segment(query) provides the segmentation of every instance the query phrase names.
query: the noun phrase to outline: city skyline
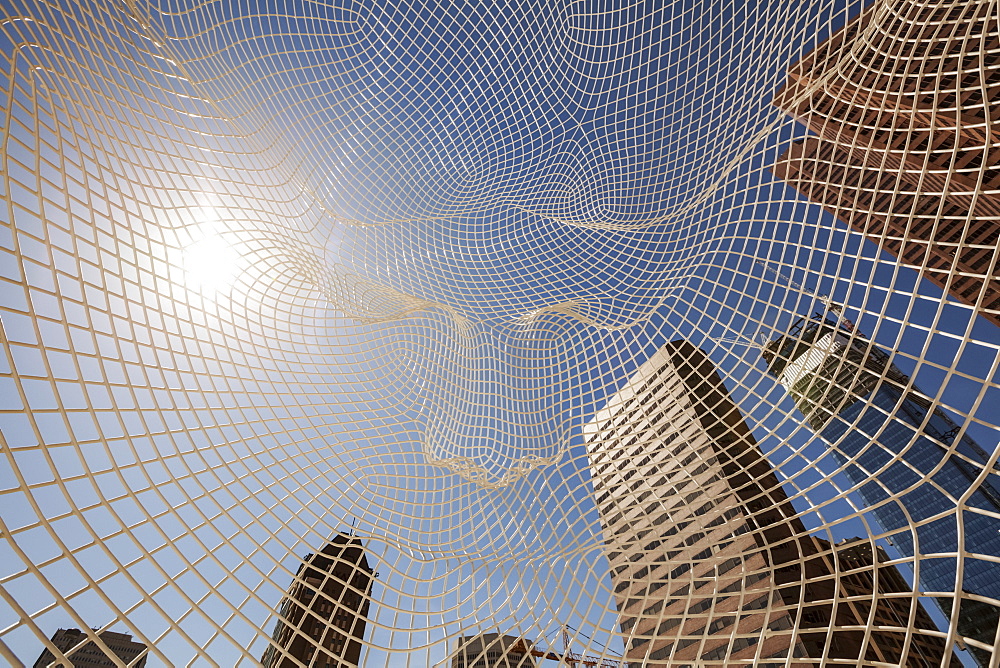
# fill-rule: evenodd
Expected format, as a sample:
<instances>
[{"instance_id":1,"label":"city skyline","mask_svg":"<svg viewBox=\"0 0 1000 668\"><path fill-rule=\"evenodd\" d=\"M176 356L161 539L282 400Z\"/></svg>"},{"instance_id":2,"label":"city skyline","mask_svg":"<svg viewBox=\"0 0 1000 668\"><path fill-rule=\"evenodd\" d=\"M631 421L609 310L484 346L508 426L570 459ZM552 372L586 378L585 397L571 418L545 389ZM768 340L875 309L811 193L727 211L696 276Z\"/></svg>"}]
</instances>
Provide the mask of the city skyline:
<instances>
[{"instance_id":1,"label":"city skyline","mask_svg":"<svg viewBox=\"0 0 1000 668\"><path fill-rule=\"evenodd\" d=\"M854 482L761 359L760 348L826 303L838 303L934 407L993 458L1000 431L1000 329L858 229L769 169L812 131L773 103L794 68L857 16L865 16L856 48L822 57L852 82L866 67L849 56L881 44L916 6L893 0L866 14L861 0L743 3L692 0L600 7L535 0L529 3L311 2L165 4L13 0L0 9L0 61L4 105L0 141L0 662L29 664L58 629L110 629L146 646L146 668L183 665L258 666L273 641L279 609L304 562L340 533L352 532L381 573L362 597L368 607L358 661L369 668L448 668L455 639L494 633L617 662L633 638L623 634L583 428L665 344L682 338L706 353L786 499L780 505L816 539L816 569L853 566L834 587L852 615L863 613L864 562L901 568L889 606L869 608L871 622L922 605L964 663L961 632L914 581ZM962 72L989 97L994 30L977 42L984 3L966 3L968 15L940 23L974 64ZM868 166L899 197L912 187L880 161ZM941 216L969 234L985 217L970 209ZM958 168L992 197L989 176L970 163ZM731 540L761 557L768 553L747 532ZM966 235L955 251L990 251ZM956 568L973 565L977 552L955 554ZM974 273L952 265L952 285ZM937 106L979 108L964 92L952 106ZM883 69L902 73L902 60L888 58ZM969 594L963 600L987 607L991 598ZM958 114L963 130L983 122ZM984 135L984 156L998 142Z\"/></svg>"},{"instance_id":2,"label":"city skyline","mask_svg":"<svg viewBox=\"0 0 1000 668\"><path fill-rule=\"evenodd\" d=\"M683 340L669 343L651 357L584 429L623 631L632 638L624 658L645 665L674 665L667 660L730 666L731 661L780 662L805 667L824 657L848 661L876 661L933 665L960 665L957 659L947 660L943 639L919 630L939 631L918 601L903 597L912 591L906 582L880 549L859 538L837 544L809 535L727 391L714 365L704 352ZM848 629L867 624L867 610L876 611L878 629L869 636ZM904 645L906 626L893 633L891 626L913 625L912 644Z\"/></svg>"}]
</instances>

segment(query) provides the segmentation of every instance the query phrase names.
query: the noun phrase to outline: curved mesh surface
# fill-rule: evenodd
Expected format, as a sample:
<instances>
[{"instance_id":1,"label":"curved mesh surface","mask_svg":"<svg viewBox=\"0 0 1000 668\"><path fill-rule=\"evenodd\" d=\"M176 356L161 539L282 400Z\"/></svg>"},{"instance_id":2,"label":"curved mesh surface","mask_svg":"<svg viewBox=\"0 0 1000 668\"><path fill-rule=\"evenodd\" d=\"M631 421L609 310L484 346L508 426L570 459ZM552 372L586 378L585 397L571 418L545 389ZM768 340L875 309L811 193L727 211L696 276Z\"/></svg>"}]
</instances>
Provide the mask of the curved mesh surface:
<instances>
[{"instance_id":1,"label":"curved mesh surface","mask_svg":"<svg viewBox=\"0 0 1000 668\"><path fill-rule=\"evenodd\" d=\"M1000 16L994 2L839 1L507 2L11 2L0 21L3 205L0 209L0 450L0 656L13 665L70 661L96 649L116 665L449 666L504 659L511 665L555 665L525 651L586 654L612 665L995 665L1000 548L999 441ZM109 631L131 635L132 654L115 653ZM61 647L53 634L74 627L85 633Z\"/></svg>"}]
</instances>

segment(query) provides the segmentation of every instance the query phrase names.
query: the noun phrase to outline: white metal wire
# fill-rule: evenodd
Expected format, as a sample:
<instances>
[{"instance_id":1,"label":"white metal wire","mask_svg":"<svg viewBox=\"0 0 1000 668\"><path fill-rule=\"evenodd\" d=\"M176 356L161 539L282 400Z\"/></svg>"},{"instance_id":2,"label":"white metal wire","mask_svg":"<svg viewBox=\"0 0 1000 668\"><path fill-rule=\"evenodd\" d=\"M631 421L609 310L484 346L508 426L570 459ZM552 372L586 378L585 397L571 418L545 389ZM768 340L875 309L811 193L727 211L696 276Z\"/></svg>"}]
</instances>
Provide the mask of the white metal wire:
<instances>
[{"instance_id":1,"label":"white metal wire","mask_svg":"<svg viewBox=\"0 0 1000 668\"><path fill-rule=\"evenodd\" d=\"M450 665L462 639L494 633L563 653L565 627L571 651L611 660L633 649L637 627L623 628L608 556L615 548L584 428L666 343L685 339L711 359L809 541L861 540L904 580L899 600L922 603L940 640L968 665L1000 666L995 638L971 635L960 619L989 619L998 601L1000 510L988 499L997 471L1000 344L997 253L1000 224L1000 14L996 2L811 2L312 2L14 2L0 13L3 94L0 307L4 355L0 361L0 656L12 665L33 664L59 628L121 631L148 647L147 665L258 665L268 646L282 601L304 557L344 530L361 538L375 572L362 652L364 666ZM836 656L726 659L770 633L802 642L805 609L779 601L765 578L738 596L746 604L762 586L772 595L754 620L792 620L777 630L723 625L722 602L691 612L710 596L669 579L643 610L671 594L685 603L652 613L674 653L628 660L649 665L898 665L892 661ZM879 633L897 633L903 665L917 665L916 613L887 627L872 614L851 628L867 648ZM767 360L765 345L787 335L813 350L787 373ZM835 604L873 610L874 595L848 594L849 576L831 565ZM808 339L809 317L820 310L835 333ZM936 563L955 576L947 588L926 587ZM937 504L928 516L913 499L925 493ZM941 525L945 542L928 544L925 532Z\"/></svg>"}]
</instances>

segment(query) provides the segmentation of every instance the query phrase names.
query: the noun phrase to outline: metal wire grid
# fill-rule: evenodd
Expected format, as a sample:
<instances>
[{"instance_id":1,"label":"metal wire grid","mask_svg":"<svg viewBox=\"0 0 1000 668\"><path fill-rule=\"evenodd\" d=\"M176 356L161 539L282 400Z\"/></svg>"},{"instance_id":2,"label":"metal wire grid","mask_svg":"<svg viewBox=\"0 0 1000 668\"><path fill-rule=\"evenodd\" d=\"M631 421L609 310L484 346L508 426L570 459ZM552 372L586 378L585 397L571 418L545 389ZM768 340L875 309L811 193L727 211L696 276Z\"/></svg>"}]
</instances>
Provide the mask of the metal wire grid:
<instances>
[{"instance_id":1,"label":"metal wire grid","mask_svg":"<svg viewBox=\"0 0 1000 668\"><path fill-rule=\"evenodd\" d=\"M58 627L125 630L147 646L150 665L256 665L302 558L339 531L354 530L378 569L364 641L365 666L448 664L456 639L494 631L558 647L559 628L572 624L576 650L607 658L624 653L636 636L621 625L581 428L654 352L673 339L686 339L710 354L809 533L834 541L858 535L885 550L933 617L945 642L979 648L961 659L998 665L988 642L965 637L926 594L952 602L961 588L929 592L911 572L931 559L997 564L1000 554L976 552L957 534L955 554L907 556L834 454L845 442L824 443L762 360L760 346L831 300L904 371L911 392L958 427L936 471L953 458L995 468L998 343L988 291L996 271L995 105L998 13L993 3L884 3L868 8L845 48L813 51L861 10L860 4L459 4L278 2L259 4L9 4L2 24L4 83L2 275L3 368L0 653L13 665L32 662ZM697 622L670 631L711 666L727 661ZM772 175L794 140L809 135L835 145L826 154L791 156L796 171ZM982 472L948 514L998 523L1000 516L972 501L987 476ZM926 225L949 258L910 253ZM718 623L722 611L687 612L706 597L688 591L684 619ZM848 122L819 107L826 95L860 114ZM770 104L790 72L800 75L786 105ZM890 406L875 437L907 419ZM961 436L975 437L986 459L968 459ZM792 67L811 52L817 64L808 77ZM753 640L735 625L726 646ZM900 624L902 646L912 646L913 625ZM649 609L676 586L646 595ZM644 661L691 663L676 653ZM911 536L934 519L909 519ZM854 664L828 655L810 664ZM886 506L903 494L883 485ZM964 600L999 602L972 592Z\"/></svg>"}]
</instances>

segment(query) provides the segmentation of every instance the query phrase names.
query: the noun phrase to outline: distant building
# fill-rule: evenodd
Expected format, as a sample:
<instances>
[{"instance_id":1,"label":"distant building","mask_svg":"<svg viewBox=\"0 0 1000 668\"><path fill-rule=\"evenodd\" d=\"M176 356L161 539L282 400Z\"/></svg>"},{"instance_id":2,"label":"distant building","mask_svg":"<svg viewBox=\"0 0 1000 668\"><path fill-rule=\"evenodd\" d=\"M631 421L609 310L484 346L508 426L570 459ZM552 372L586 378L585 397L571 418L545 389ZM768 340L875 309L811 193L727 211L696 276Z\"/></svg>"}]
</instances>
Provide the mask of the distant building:
<instances>
[{"instance_id":1,"label":"distant building","mask_svg":"<svg viewBox=\"0 0 1000 668\"><path fill-rule=\"evenodd\" d=\"M70 629L58 629L51 639L52 643L65 654L81 643L86 643L81 647L67 656L71 665L75 668L104 668L113 665L107 653L87 638L86 632L74 628ZM147 662L146 645L132 640L132 635L109 631L103 631L97 635L110 651L122 661L133 668L142 668ZM32 668L44 668L52 665L61 666L66 664L56 662L56 657L46 648L34 663Z\"/></svg>"},{"instance_id":2,"label":"distant building","mask_svg":"<svg viewBox=\"0 0 1000 668\"><path fill-rule=\"evenodd\" d=\"M772 102L815 134L794 144L772 167L777 176L964 303L977 307L981 315L1000 326L1000 269L997 264L1000 223L1000 47L995 14L988 4L932 3L876 3L789 69L789 81Z\"/></svg>"},{"instance_id":3,"label":"distant building","mask_svg":"<svg viewBox=\"0 0 1000 668\"><path fill-rule=\"evenodd\" d=\"M907 387L910 379L890 362L888 355L858 333L848 321L817 316L799 321L788 334L768 343L763 353L769 372L783 384L810 425L831 447L833 454L883 529L892 534L892 542L907 558L915 555L914 537L919 538L919 578L923 592L954 592L959 574L954 553L964 553L958 592L986 598L990 601L962 596L957 628L960 634L993 646L1000 621L1000 609L993 604L1000 598L1000 565L976 555L998 559L1000 550L1000 470L991 469L970 495L969 491L984 472L987 455L970 437L956 438L959 430L953 421ZM975 659L985 665L989 664L989 652L973 648ZM952 598L937 599L946 615L952 613ZM959 515L955 500L965 497L968 508ZM959 516L963 521L964 550L959 549Z\"/></svg>"},{"instance_id":4,"label":"distant building","mask_svg":"<svg viewBox=\"0 0 1000 668\"><path fill-rule=\"evenodd\" d=\"M265 668L292 668L300 663L317 668L358 666L369 608L373 574L360 539L340 532L319 553L306 556L279 607L279 619L275 625L272 640L261 661Z\"/></svg>"},{"instance_id":5,"label":"distant building","mask_svg":"<svg viewBox=\"0 0 1000 668\"><path fill-rule=\"evenodd\" d=\"M935 629L925 611L911 594L892 599L892 604L879 603L886 593L910 593L896 570L871 557L851 581L834 578L833 559L848 563L852 555L808 535L708 357L688 342L676 341L665 346L645 363L583 430L607 550L622 632L628 636L625 657L633 666L784 664L790 656L792 666L814 666L827 647L828 659L897 661L904 650L894 626L905 635L913 607L913 633L907 657L926 656L938 667L946 654L943 638L919 631ZM865 627L864 606L885 605L904 616L869 635L831 628L833 601L838 602L837 625ZM880 577L877 589L873 584L876 570Z\"/></svg>"},{"instance_id":6,"label":"distant building","mask_svg":"<svg viewBox=\"0 0 1000 668\"><path fill-rule=\"evenodd\" d=\"M511 651L512 646L519 645L523 648L523 644L518 642L518 637L491 633L474 636L464 636L457 639L451 662L451 668L534 668L536 663L533 657L529 654L518 651Z\"/></svg>"}]
</instances>

